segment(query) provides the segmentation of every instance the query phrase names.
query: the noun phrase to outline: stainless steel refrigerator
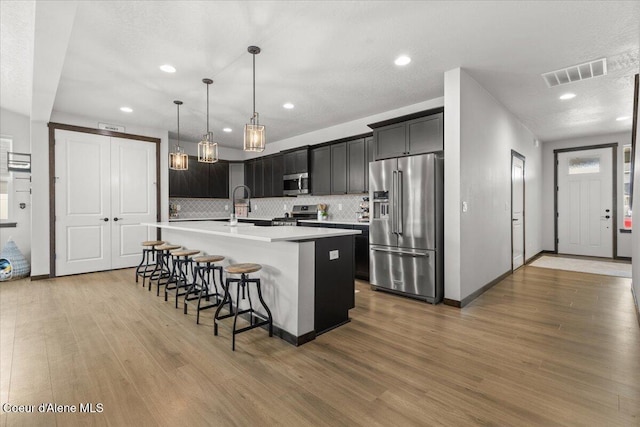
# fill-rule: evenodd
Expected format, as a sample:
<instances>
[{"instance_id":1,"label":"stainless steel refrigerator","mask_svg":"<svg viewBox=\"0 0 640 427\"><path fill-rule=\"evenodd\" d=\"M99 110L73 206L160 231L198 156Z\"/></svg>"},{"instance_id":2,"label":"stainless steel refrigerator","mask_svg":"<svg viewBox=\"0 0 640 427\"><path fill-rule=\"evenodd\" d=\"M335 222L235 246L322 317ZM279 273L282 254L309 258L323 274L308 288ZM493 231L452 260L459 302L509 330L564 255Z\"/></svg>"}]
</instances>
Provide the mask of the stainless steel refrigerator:
<instances>
[{"instance_id":1,"label":"stainless steel refrigerator","mask_svg":"<svg viewBox=\"0 0 640 427\"><path fill-rule=\"evenodd\" d=\"M441 152L422 155L384 160L370 163L369 174L369 194L371 203L370 220L370 283L374 289L386 290L435 303L440 302L443 298L443 160Z\"/></svg>"}]
</instances>

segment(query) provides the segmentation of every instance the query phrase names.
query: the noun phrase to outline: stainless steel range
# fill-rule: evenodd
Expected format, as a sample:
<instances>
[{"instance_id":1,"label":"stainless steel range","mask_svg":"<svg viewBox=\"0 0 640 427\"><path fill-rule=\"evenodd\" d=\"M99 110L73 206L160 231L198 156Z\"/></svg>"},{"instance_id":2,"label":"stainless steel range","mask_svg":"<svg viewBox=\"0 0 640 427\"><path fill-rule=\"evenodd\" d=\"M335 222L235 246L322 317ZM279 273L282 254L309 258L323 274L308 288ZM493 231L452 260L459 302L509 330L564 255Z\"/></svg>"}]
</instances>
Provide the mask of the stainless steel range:
<instances>
[{"instance_id":1,"label":"stainless steel range","mask_svg":"<svg viewBox=\"0 0 640 427\"><path fill-rule=\"evenodd\" d=\"M316 219L318 210L317 209L317 205L294 205L292 209L291 216L287 216L283 217L273 218L271 224L273 226L297 226L299 220L304 219Z\"/></svg>"}]
</instances>

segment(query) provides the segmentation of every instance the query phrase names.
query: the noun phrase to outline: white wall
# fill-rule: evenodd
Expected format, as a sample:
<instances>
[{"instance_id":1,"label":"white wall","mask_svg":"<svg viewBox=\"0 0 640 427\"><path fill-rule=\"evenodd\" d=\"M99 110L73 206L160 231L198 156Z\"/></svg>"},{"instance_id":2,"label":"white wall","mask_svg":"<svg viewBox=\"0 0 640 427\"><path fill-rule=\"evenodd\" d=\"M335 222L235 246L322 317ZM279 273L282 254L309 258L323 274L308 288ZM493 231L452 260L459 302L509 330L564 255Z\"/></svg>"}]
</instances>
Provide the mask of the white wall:
<instances>
[{"instance_id":1,"label":"white wall","mask_svg":"<svg viewBox=\"0 0 640 427\"><path fill-rule=\"evenodd\" d=\"M28 261L30 259L31 253L31 196L27 193L15 193L16 187L21 189L30 187L30 183L23 181L18 182L15 178L22 177L28 177L28 174L20 173L13 173L13 181L9 186L9 219L17 222L16 228L0 228L0 249L11 236ZM12 140L12 149L14 152L31 153L30 142L30 120L28 116L15 113L4 109L0 109L0 134L4 137L10 137ZM26 203L25 209L20 209L18 205L22 202Z\"/></svg>"},{"instance_id":2,"label":"white wall","mask_svg":"<svg viewBox=\"0 0 640 427\"><path fill-rule=\"evenodd\" d=\"M33 203L32 222L32 237L31 241L32 253L32 276L45 275L50 273L49 252L49 178L48 127L46 122L31 122L32 146L32 199ZM161 201L161 219L164 221L168 220L168 130L148 128L131 125L127 125L126 133L146 136L160 139ZM80 116L71 115L54 111L51 116L51 122L87 127L96 129L99 120Z\"/></svg>"},{"instance_id":3,"label":"white wall","mask_svg":"<svg viewBox=\"0 0 640 427\"><path fill-rule=\"evenodd\" d=\"M543 142L543 193L542 207L543 211L542 234L542 241L544 250L555 250L554 236L554 150L559 149L614 143L618 143L617 152L617 196L618 200L617 207L617 255L623 257L631 257L631 234L618 231L623 225L624 188L623 184L624 172L623 146L631 143L631 132L618 133Z\"/></svg>"},{"instance_id":4,"label":"white wall","mask_svg":"<svg viewBox=\"0 0 640 427\"><path fill-rule=\"evenodd\" d=\"M464 70L456 69L445 74L445 182L450 181L445 188L445 252L445 298L461 301L473 293L511 269L511 149L525 156L525 260L541 251L541 219L540 210L542 182L541 148L537 147L535 135ZM450 120L454 122L459 121L459 135L451 134ZM460 260L459 272L452 271L455 267L449 258L458 255ZM459 232L456 223L451 224L450 215L455 218L459 214ZM461 212L462 202L467 202L468 212ZM459 97L459 101L449 101L448 96ZM450 187L456 186L459 178L459 191ZM455 166L459 161L459 174Z\"/></svg>"}]
</instances>

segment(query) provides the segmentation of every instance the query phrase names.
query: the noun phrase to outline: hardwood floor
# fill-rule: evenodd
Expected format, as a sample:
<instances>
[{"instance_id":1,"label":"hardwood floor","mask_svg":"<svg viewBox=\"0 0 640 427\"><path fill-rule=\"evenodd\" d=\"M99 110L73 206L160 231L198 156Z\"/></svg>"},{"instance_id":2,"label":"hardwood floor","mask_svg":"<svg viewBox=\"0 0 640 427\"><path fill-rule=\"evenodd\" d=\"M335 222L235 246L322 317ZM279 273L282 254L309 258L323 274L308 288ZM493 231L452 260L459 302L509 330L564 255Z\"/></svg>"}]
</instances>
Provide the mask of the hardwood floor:
<instances>
[{"instance_id":1,"label":"hardwood floor","mask_svg":"<svg viewBox=\"0 0 640 427\"><path fill-rule=\"evenodd\" d=\"M463 309L442 305L435 306L371 290L366 282L357 282L356 309L351 311L352 322L297 348L258 329L238 336L235 354L231 350L229 330L222 327L218 337L212 336L212 311L205 312L198 326L192 309L188 316L134 282L132 269L47 280L0 283L0 404L36 405L36 414L0 412L1 425L117 425L295 425L463 426L468 425L539 426L640 426L640 330L634 313L629 280L524 266ZM37 413L37 405L45 401L60 404L103 403L103 413Z\"/></svg>"}]
</instances>

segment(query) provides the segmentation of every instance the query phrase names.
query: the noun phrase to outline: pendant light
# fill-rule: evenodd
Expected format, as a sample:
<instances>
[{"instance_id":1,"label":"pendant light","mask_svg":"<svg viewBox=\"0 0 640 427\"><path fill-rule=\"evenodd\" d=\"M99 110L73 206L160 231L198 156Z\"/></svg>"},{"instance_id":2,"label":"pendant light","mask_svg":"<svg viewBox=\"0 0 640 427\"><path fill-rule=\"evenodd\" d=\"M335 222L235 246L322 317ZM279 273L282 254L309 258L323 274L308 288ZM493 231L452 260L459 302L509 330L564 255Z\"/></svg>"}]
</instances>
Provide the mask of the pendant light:
<instances>
[{"instance_id":1,"label":"pendant light","mask_svg":"<svg viewBox=\"0 0 640 427\"><path fill-rule=\"evenodd\" d=\"M205 163L215 163L219 160L218 155L218 144L213 141L213 133L209 131L209 87L214 81L208 78L202 80L207 86L207 133L203 135L203 139L198 143L198 161Z\"/></svg>"},{"instance_id":2,"label":"pendant light","mask_svg":"<svg viewBox=\"0 0 640 427\"><path fill-rule=\"evenodd\" d=\"M174 103L177 107L177 143L175 147L175 151L169 154L169 168L175 170L188 170L188 156L184 152L180 146L180 124L179 119L180 115L179 112L180 106L183 102L175 99Z\"/></svg>"},{"instance_id":3,"label":"pendant light","mask_svg":"<svg viewBox=\"0 0 640 427\"><path fill-rule=\"evenodd\" d=\"M266 141L265 126L259 124L259 117L255 107L255 56L261 52L260 48L256 46L248 46L248 52L252 54L253 58L253 115L250 119L250 123L245 125L244 132L244 151L255 152L260 152L264 151Z\"/></svg>"}]
</instances>

